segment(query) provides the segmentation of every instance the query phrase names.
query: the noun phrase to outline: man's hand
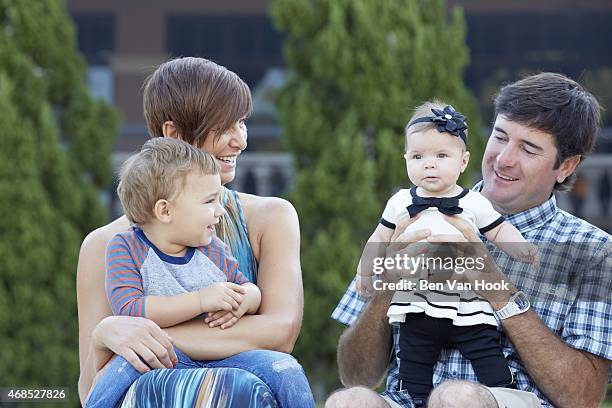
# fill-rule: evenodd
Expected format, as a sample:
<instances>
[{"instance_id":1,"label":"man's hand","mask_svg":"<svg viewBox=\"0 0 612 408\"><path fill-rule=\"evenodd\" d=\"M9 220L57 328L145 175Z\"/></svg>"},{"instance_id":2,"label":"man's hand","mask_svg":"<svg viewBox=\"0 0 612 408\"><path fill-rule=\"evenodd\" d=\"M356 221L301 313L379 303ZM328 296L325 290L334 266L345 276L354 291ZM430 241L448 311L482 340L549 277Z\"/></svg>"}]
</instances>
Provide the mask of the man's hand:
<instances>
[{"instance_id":1,"label":"man's hand","mask_svg":"<svg viewBox=\"0 0 612 408\"><path fill-rule=\"evenodd\" d=\"M204 312L230 311L238 309L243 300L243 295L246 294L246 289L241 286L231 282L219 282L199 290L201 311Z\"/></svg>"},{"instance_id":2,"label":"man's hand","mask_svg":"<svg viewBox=\"0 0 612 408\"><path fill-rule=\"evenodd\" d=\"M500 270L495 261L480 239L473 227L466 221L456 216L445 216L445 219L452 225L460 231L462 235L440 235L430 236L427 240L431 243L456 242L465 243L461 245L465 256L476 258L482 258L485 267L481 270L470 269L461 274L455 273L452 278L471 283L473 288L476 281L486 283L508 283L509 290L482 290L476 291L482 296L492 305L495 310L498 310L506 305L512 294L516 289L515 285Z\"/></svg>"},{"instance_id":3,"label":"man's hand","mask_svg":"<svg viewBox=\"0 0 612 408\"><path fill-rule=\"evenodd\" d=\"M373 295L374 291L373 282L375 277L373 276L362 275L360 272L361 268L361 264L359 264L358 269L356 276L356 290L359 295L365 299L369 299Z\"/></svg>"},{"instance_id":4,"label":"man's hand","mask_svg":"<svg viewBox=\"0 0 612 408\"><path fill-rule=\"evenodd\" d=\"M423 240L427 237L431 235L431 230L427 229L417 230L403 235L408 227L417 220L419 219L419 215L411 218L410 216L406 214L399 219L396 225L396 228L391 238L390 242L402 242L409 243L418 241Z\"/></svg>"},{"instance_id":5,"label":"man's hand","mask_svg":"<svg viewBox=\"0 0 612 408\"><path fill-rule=\"evenodd\" d=\"M375 293L373 285L374 281L381 279L385 282L397 282L402 277L400 272L392 268L383 268L385 270L377 275L374 270L374 263L375 259L395 258L397 256L415 256L420 253L416 247L408 250L408 244L424 239L431 234L429 230L422 230L405 233L406 228L415 221L419 217L410 218L407 214L399 220L393 233L384 239L377 235L378 228L367 242L358 266L356 276L356 289L359 295L367 299L371 298ZM381 268L384 265L376 265Z\"/></svg>"},{"instance_id":6,"label":"man's hand","mask_svg":"<svg viewBox=\"0 0 612 408\"><path fill-rule=\"evenodd\" d=\"M431 236L431 230L424 229L406 232L407 228L418 219L418 216L412 218L405 216L400 219L392 236L389 245L387 246L385 255L387 259L408 258L416 257L423 254L427 253L429 248L425 242L419 244L419 241L424 241ZM419 278L413 273L416 271L410 271L405 268L386 268L384 273L381 276L382 281L396 283L402 279Z\"/></svg>"}]
</instances>

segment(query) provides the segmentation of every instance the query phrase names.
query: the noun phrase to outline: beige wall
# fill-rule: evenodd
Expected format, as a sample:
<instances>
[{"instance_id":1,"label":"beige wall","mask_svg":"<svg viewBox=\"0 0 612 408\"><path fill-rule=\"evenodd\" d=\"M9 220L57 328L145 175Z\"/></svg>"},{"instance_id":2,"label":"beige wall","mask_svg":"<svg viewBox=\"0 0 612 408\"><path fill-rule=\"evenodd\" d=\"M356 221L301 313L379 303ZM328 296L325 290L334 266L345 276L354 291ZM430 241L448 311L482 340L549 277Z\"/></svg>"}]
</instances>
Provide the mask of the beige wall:
<instances>
[{"instance_id":1,"label":"beige wall","mask_svg":"<svg viewBox=\"0 0 612 408\"><path fill-rule=\"evenodd\" d=\"M105 13L115 15L115 36L114 53L110 59L110 65L114 75L114 101L121 113L124 127L115 147L116 150L131 150L139 146L147 138L142 110L142 84L147 75L158 65L169 57L166 48L166 15L170 13L219 14L266 14L268 1L264 0L230 0L218 1L184 0L165 1L161 0L67 0L68 10L72 13ZM140 127L142 131L136 131Z\"/></svg>"}]
</instances>

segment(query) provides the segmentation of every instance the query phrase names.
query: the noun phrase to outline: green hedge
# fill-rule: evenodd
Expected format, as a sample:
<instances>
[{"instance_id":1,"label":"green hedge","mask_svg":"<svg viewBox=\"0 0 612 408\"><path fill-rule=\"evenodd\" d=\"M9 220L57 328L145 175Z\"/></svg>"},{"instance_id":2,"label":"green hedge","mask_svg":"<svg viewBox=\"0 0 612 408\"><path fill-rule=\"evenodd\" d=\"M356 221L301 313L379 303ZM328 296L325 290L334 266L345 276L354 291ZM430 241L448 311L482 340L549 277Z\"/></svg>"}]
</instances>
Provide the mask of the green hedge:
<instances>
[{"instance_id":1,"label":"green hedge","mask_svg":"<svg viewBox=\"0 0 612 408\"><path fill-rule=\"evenodd\" d=\"M111 147L117 131L118 115L110 105L91 99L85 83L85 63L77 51L75 29L62 2L53 0L0 0L0 7L0 136L0 311L0 384L4 386L68 386L73 403L78 402L77 383L79 370L75 275L79 246L84 235L107 220L107 211L99 200L100 192L108 187L112 179Z\"/></svg>"}]
</instances>

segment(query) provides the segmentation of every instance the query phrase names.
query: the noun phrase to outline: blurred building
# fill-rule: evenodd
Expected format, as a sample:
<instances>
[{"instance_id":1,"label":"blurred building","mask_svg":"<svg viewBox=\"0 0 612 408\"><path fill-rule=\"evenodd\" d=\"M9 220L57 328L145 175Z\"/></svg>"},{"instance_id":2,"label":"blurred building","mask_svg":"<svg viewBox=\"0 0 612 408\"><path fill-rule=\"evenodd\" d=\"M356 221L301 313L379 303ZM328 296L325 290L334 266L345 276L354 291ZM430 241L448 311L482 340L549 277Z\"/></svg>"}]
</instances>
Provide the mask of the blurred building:
<instances>
[{"instance_id":1,"label":"blurred building","mask_svg":"<svg viewBox=\"0 0 612 408\"><path fill-rule=\"evenodd\" d=\"M522 75L544 71L561 72L579 81L595 91L606 105L612 106L612 26L612 2L608 0L575 1L571 0L547 0L490 2L485 0L449 0L449 4L460 5L464 8L468 31L467 41L471 51L471 63L466 73L466 82L478 97L484 110L491 112L491 97L502 83L514 80ZM612 116L606 121L612 126Z\"/></svg>"},{"instance_id":2,"label":"blurred building","mask_svg":"<svg viewBox=\"0 0 612 408\"><path fill-rule=\"evenodd\" d=\"M238 73L253 89L255 112L249 123L249 149L242 155L233 188L265 195L281 193L292 181L291 157L280 151L280 133L271 96L283 82L282 35L276 32L267 14L268 0L177 0L173 1L67 0L67 6L77 25L79 46L89 65L88 78L93 94L113 102L123 115L123 123L115 147L115 162L119 164L125 156L138 148L148 138L142 112L142 84L145 77L159 64L172 56L205 56ZM612 0L508 0L500 3L487 0L448 0L449 6L459 5L464 8L468 29L467 41L471 51L471 63L464 80L479 99L485 118L492 116L491 98L502 83L512 81L524 74L548 70L565 73L588 86L612 112ZM583 171L591 178L612 165L612 128L606 127L602 133L596 155L585 163ZM599 196L597 183L593 183L585 202L584 215L596 221L603 213L593 200ZM606 113L605 124L612 127L612 113ZM571 209L564 196L561 203Z\"/></svg>"}]
</instances>

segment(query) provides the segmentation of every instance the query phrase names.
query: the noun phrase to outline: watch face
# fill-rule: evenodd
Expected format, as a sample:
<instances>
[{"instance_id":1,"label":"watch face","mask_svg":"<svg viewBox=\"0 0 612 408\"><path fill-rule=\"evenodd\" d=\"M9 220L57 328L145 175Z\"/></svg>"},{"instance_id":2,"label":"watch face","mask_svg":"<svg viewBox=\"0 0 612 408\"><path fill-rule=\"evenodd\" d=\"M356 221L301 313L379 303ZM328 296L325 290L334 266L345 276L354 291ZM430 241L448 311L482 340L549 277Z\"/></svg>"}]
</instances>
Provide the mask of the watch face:
<instances>
[{"instance_id":1,"label":"watch face","mask_svg":"<svg viewBox=\"0 0 612 408\"><path fill-rule=\"evenodd\" d=\"M515 297L514 301L515 303L519 308L520 310L524 310L528 308L529 306L529 302L524 294L520 293Z\"/></svg>"}]
</instances>

